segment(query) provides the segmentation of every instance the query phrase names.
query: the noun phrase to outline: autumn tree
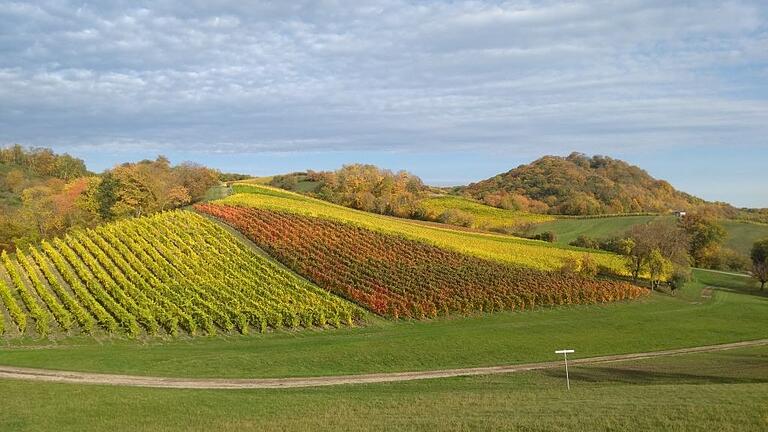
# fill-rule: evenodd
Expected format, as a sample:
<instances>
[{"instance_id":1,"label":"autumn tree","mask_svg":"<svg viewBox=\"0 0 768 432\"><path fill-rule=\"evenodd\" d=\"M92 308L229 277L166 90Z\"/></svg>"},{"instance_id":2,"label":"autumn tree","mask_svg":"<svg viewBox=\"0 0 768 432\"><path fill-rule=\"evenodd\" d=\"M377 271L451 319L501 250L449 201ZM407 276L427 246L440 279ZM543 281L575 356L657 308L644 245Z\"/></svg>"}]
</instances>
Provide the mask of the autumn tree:
<instances>
[{"instance_id":1,"label":"autumn tree","mask_svg":"<svg viewBox=\"0 0 768 432\"><path fill-rule=\"evenodd\" d=\"M186 187L178 185L180 186L175 186L169 189L167 193L164 201L164 205L163 209L167 208L175 208L187 205L192 201L192 197Z\"/></svg>"},{"instance_id":2,"label":"autumn tree","mask_svg":"<svg viewBox=\"0 0 768 432\"><path fill-rule=\"evenodd\" d=\"M752 270L753 277L761 283L761 292L764 288L767 281L768 283L768 239L764 239L757 242L755 242L751 250Z\"/></svg>"},{"instance_id":3,"label":"autumn tree","mask_svg":"<svg viewBox=\"0 0 768 432\"><path fill-rule=\"evenodd\" d=\"M366 211L403 217L424 218L427 214L420 204L420 200L426 196L427 189L419 178L405 171L394 172L365 164L352 164L335 171L297 173L275 177L270 184L274 186L290 190L296 190L338 204ZM312 191L301 190L297 189L302 182L315 183Z\"/></svg>"},{"instance_id":4,"label":"autumn tree","mask_svg":"<svg viewBox=\"0 0 768 432\"><path fill-rule=\"evenodd\" d=\"M654 271L668 267L662 260L673 265L684 267L688 265L688 241L686 233L674 223L664 220L656 220L645 224L635 225L626 233L625 238L618 245L619 252L626 256L628 270L636 281L645 270L651 273L650 265L655 265ZM651 278L663 275L659 270Z\"/></svg>"},{"instance_id":5,"label":"autumn tree","mask_svg":"<svg viewBox=\"0 0 768 432\"><path fill-rule=\"evenodd\" d=\"M647 264L649 276L651 283L652 289L658 287L661 281L672 273L673 265L671 261L663 256L661 252L658 248L654 248L650 253L647 259Z\"/></svg>"},{"instance_id":6,"label":"autumn tree","mask_svg":"<svg viewBox=\"0 0 768 432\"><path fill-rule=\"evenodd\" d=\"M721 245L727 234L725 230L716 220L713 216L707 214L703 213L691 214L687 215L681 219L680 226L685 230L689 237L689 253L693 261L694 266L701 267L710 267L713 261L719 254Z\"/></svg>"},{"instance_id":7,"label":"autumn tree","mask_svg":"<svg viewBox=\"0 0 768 432\"><path fill-rule=\"evenodd\" d=\"M217 172L201 165L189 162L185 162L173 168L174 175L176 179L174 188L180 186L184 187L189 195L190 201L198 201L204 198L207 191L219 182L219 177ZM181 205L189 204L187 203Z\"/></svg>"}]
</instances>

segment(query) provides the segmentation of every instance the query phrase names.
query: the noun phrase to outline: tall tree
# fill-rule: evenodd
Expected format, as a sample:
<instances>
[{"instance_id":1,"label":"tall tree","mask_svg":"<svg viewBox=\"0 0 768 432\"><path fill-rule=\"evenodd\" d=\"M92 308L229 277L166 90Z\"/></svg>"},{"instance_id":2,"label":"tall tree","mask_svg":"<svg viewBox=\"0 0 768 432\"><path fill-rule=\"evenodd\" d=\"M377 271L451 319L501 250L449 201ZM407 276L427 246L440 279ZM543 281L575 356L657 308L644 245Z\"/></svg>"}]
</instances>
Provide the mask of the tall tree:
<instances>
[{"instance_id":1,"label":"tall tree","mask_svg":"<svg viewBox=\"0 0 768 432\"><path fill-rule=\"evenodd\" d=\"M680 222L681 227L687 232L690 240L689 247L689 252L695 266L700 267L707 267L708 262L717 256L721 245L727 234L724 228L717 222L715 218L702 213L690 214L682 218Z\"/></svg>"},{"instance_id":2,"label":"tall tree","mask_svg":"<svg viewBox=\"0 0 768 432\"><path fill-rule=\"evenodd\" d=\"M673 270L673 265L671 261L663 256L659 248L654 248L648 256L648 264L649 276L651 283L652 289L658 287L661 280L671 275Z\"/></svg>"},{"instance_id":3,"label":"tall tree","mask_svg":"<svg viewBox=\"0 0 768 432\"><path fill-rule=\"evenodd\" d=\"M653 260L653 265L665 267L659 263L662 258L673 265L684 267L688 265L688 241L685 231L675 224L665 220L659 220L634 226L626 233L624 240L620 242L619 249L621 253L627 257L627 267L636 281L644 271L650 272L649 266ZM663 271L658 274L653 276L662 276Z\"/></svg>"},{"instance_id":4,"label":"tall tree","mask_svg":"<svg viewBox=\"0 0 768 432\"><path fill-rule=\"evenodd\" d=\"M751 256L753 267L753 277L761 283L761 292L764 288L767 281L768 283L768 238L754 243L751 252Z\"/></svg>"}]
</instances>

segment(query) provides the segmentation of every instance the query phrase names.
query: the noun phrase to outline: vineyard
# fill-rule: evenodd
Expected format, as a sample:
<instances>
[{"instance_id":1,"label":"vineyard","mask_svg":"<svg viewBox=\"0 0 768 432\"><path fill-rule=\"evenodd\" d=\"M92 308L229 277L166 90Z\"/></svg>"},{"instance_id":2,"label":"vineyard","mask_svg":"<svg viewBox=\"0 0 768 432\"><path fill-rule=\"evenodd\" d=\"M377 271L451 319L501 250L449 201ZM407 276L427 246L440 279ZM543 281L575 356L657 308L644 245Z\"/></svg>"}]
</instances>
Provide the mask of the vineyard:
<instances>
[{"instance_id":1,"label":"vineyard","mask_svg":"<svg viewBox=\"0 0 768 432\"><path fill-rule=\"evenodd\" d=\"M392 233L475 256L542 270L559 270L567 260L580 257L587 252L596 263L604 268L617 274L625 274L626 270L622 258L613 254L593 251L575 250L543 242L524 239L503 235L467 232L425 225L414 221L383 216L351 209L294 193L259 185L235 185L233 190L237 193L215 202L220 204L276 210L346 222L385 233Z\"/></svg>"},{"instance_id":2,"label":"vineyard","mask_svg":"<svg viewBox=\"0 0 768 432\"><path fill-rule=\"evenodd\" d=\"M351 304L304 280L270 260L254 252L221 226L197 214L186 211L174 211L101 226L95 230L79 231L24 250L18 249L14 257L3 252L0 267L0 297L3 306L0 315L0 331L10 337L25 335L44 337L54 333L80 332L88 334L96 332L126 334L130 336L186 333L190 335L235 332L264 331L268 328L351 325L363 312Z\"/></svg>"},{"instance_id":3,"label":"vineyard","mask_svg":"<svg viewBox=\"0 0 768 432\"><path fill-rule=\"evenodd\" d=\"M261 247L293 270L332 292L343 296L383 316L423 318L454 313L469 313L475 311L522 310L546 305L587 304L638 298L648 291L627 283L586 278L572 273L550 272L515 266L471 256L402 237L385 234L346 223L270 210L209 204L196 205L198 210L219 218L241 231Z\"/></svg>"},{"instance_id":4,"label":"vineyard","mask_svg":"<svg viewBox=\"0 0 768 432\"><path fill-rule=\"evenodd\" d=\"M534 224L554 220L554 216L498 208L458 196L440 196L424 199L421 203L426 209L434 214L440 214L447 210L454 209L466 213L472 217L472 228L489 229L509 227L514 227L523 224Z\"/></svg>"}]
</instances>

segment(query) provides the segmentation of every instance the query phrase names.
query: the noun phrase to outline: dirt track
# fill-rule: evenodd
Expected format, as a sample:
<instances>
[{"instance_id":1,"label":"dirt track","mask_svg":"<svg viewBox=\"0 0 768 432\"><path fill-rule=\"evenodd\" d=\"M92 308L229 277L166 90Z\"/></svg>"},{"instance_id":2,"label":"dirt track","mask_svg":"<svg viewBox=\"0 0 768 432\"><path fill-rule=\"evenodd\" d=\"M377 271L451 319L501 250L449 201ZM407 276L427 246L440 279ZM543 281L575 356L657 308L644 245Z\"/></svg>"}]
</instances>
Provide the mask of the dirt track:
<instances>
[{"instance_id":1,"label":"dirt track","mask_svg":"<svg viewBox=\"0 0 768 432\"><path fill-rule=\"evenodd\" d=\"M79 384L89 384L160 388L201 389L255 389L308 387L389 382L452 377L520 372L558 367L562 367L562 361L546 362L486 367L391 373L297 378L233 379L216 379L170 378L74 372L4 366L0 366L0 378ZM614 355L569 360L570 365L585 365L651 358L681 354L718 351L744 347L768 345L768 339L650 352Z\"/></svg>"}]
</instances>

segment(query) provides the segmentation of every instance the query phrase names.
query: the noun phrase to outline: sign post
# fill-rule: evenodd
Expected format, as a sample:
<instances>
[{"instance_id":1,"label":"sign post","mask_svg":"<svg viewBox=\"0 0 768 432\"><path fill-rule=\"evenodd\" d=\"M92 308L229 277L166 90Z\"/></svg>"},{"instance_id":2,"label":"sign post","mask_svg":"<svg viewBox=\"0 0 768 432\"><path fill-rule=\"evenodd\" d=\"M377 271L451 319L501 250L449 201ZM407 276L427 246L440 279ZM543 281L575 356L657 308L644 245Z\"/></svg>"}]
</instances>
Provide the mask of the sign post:
<instances>
[{"instance_id":1,"label":"sign post","mask_svg":"<svg viewBox=\"0 0 768 432\"><path fill-rule=\"evenodd\" d=\"M567 385L567 389L570 390L570 385L568 369L567 356L567 354L576 352L572 349L564 349L562 350L556 350L555 353L558 354L563 354L564 356L565 365L566 377Z\"/></svg>"}]
</instances>

